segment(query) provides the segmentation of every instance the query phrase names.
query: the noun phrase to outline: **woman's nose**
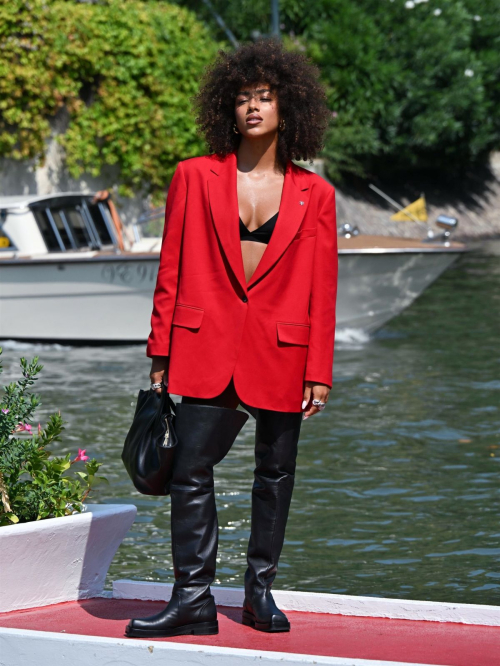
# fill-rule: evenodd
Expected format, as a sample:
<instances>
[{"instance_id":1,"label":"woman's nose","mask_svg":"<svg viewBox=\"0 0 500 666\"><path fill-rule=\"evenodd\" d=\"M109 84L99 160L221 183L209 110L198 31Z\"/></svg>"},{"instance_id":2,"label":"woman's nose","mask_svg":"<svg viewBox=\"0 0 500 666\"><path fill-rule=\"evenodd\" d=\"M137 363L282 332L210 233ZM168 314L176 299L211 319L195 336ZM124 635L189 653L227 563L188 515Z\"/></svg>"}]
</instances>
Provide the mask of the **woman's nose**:
<instances>
[{"instance_id":1,"label":"woman's nose","mask_svg":"<svg viewBox=\"0 0 500 666\"><path fill-rule=\"evenodd\" d=\"M252 95L249 100L248 102L248 106L252 111L257 110L258 110L259 107L258 102L258 96L256 95Z\"/></svg>"}]
</instances>

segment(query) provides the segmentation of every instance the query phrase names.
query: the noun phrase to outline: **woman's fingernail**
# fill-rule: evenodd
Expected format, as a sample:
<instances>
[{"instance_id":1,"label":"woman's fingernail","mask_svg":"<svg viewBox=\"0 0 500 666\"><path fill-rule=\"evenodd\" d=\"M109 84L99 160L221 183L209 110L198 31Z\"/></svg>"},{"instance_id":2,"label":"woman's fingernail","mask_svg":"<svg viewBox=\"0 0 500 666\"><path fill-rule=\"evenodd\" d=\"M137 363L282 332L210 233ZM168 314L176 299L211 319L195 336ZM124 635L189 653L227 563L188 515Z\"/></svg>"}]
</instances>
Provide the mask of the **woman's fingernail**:
<instances>
[{"instance_id":1,"label":"woman's fingernail","mask_svg":"<svg viewBox=\"0 0 500 666\"><path fill-rule=\"evenodd\" d=\"M303 420L307 420L305 419L310 418L308 416L304 415L303 418Z\"/></svg>"},{"instance_id":2,"label":"woman's fingernail","mask_svg":"<svg viewBox=\"0 0 500 666\"><path fill-rule=\"evenodd\" d=\"M302 405L302 409L304 409L307 404L307 400L303 400Z\"/></svg>"}]
</instances>

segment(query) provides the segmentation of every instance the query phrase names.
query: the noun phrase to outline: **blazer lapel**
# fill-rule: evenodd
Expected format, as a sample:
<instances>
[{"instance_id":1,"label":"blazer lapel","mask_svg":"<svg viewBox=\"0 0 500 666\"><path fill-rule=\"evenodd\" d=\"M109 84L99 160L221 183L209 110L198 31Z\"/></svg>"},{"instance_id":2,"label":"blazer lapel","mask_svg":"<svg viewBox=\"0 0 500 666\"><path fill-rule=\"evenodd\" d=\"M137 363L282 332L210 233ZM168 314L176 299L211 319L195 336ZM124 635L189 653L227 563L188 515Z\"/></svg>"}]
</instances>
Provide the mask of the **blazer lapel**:
<instances>
[{"instance_id":1,"label":"blazer lapel","mask_svg":"<svg viewBox=\"0 0 500 666\"><path fill-rule=\"evenodd\" d=\"M296 234L306 211L309 198L309 190L301 180L299 171L290 160L286 168L278 218L269 242L256 268L247 285L248 290L258 281L264 277L284 253Z\"/></svg>"},{"instance_id":2,"label":"blazer lapel","mask_svg":"<svg viewBox=\"0 0 500 666\"><path fill-rule=\"evenodd\" d=\"M212 163L208 179L209 202L214 223L221 245L234 274L245 293L268 273L284 252L296 234L305 214L309 198L309 189L301 179L301 173L289 159L286 169L278 217L270 240L250 280L246 284L239 232L239 214L237 194L237 169L236 152L232 151L223 161Z\"/></svg>"}]
</instances>

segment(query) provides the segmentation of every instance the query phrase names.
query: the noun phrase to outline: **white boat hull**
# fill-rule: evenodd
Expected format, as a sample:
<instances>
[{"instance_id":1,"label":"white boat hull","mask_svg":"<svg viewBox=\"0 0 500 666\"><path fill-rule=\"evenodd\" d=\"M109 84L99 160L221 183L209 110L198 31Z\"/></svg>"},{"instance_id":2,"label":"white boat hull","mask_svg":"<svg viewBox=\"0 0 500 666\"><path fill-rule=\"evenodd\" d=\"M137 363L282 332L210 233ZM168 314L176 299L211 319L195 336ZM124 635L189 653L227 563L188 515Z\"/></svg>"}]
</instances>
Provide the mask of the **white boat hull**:
<instances>
[{"instance_id":1,"label":"white boat hull","mask_svg":"<svg viewBox=\"0 0 500 666\"><path fill-rule=\"evenodd\" d=\"M442 252L415 252L399 253L344 254L339 256L339 278L337 308L337 330L354 329L372 333L404 310L458 258L458 253Z\"/></svg>"},{"instance_id":2,"label":"white boat hull","mask_svg":"<svg viewBox=\"0 0 500 666\"><path fill-rule=\"evenodd\" d=\"M25 260L3 260L0 264L0 339L79 342L145 342L149 334L153 296L158 266L158 253L97 256L77 259L65 256ZM339 275L337 317L337 330L356 329L371 333L401 312L459 256L459 252L441 251L376 251L340 250L339 255Z\"/></svg>"}]
</instances>

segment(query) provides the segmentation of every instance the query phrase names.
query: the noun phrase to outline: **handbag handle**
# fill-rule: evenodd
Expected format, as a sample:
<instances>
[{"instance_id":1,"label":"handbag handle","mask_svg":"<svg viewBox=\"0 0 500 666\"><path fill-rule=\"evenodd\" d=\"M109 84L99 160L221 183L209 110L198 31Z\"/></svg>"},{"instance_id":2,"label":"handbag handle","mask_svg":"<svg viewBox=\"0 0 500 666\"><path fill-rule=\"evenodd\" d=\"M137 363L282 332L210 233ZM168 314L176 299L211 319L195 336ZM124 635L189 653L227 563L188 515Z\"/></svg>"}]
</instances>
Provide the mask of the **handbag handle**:
<instances>
[{"instance_id":1,"label":"handbag handle","mask_svg":"<svg viewBox=\"0 0 500 666\"><path fill-rule=\"evenodd\" d=\"M173 413L175 416L176 412L175 404L171 397L165 384L162 381L161 394L161 411L163 415L169 414Z\"/></svg>"}]
</instances>

